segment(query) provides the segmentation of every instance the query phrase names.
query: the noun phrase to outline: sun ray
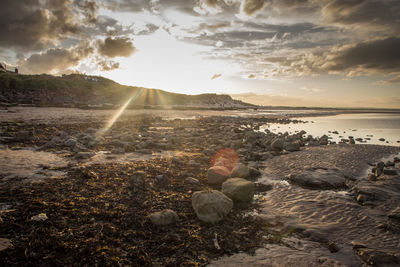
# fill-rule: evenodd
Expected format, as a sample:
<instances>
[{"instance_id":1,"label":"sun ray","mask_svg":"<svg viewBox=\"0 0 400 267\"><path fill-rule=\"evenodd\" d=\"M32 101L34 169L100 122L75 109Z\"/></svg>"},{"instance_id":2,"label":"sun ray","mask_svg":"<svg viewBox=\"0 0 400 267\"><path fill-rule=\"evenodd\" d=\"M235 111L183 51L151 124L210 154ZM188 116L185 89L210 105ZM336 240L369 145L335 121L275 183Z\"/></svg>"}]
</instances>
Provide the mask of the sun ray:
<instances>
[{"instance_id":1,"label":"sun ray","mask_svg":"<svg viewBox=\"0 0 400 267\"><path fill-rule=\"evenodd\" d=\"M100 137L106 133L113 125L123 113L132 101L136 99L140 96L142 95L143 90L141 87L141 89L134 93L121 107L111 118L102 129L99 130L97 134L97 137Z\"/></svg>"}]
</instances>

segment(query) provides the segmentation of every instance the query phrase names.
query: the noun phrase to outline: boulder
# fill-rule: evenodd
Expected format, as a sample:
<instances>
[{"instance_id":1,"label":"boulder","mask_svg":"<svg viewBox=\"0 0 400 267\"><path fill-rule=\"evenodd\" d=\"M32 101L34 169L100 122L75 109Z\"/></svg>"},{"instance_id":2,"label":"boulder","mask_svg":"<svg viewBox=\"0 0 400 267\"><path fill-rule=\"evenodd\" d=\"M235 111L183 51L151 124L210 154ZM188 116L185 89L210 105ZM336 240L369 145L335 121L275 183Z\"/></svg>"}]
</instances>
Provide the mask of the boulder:
<instances>
[{"instance_id":1,"label":"boulder","mask_svg":"<svg viewBox=\"0 0 400 267\"><path fill-rule=\"evenodd\" d=\"M233 170L231 177L244 178L248 178L250 175L250 171L248 167L242 163L238 163L234 169Z\"/></svg>"},{"instance_id":2,"label":"boulder","mask_svg":"<svg viewBox=\"0 0 400 267\"><path fill-rule=\"evenodd\" d=\"M158 212L155 212L149 215L149 218L151 222L155 225L159 225L162 226L171 224L176 222L179 218L176 212L172 210L168 209L163 210Z\"/></svg>"},{"instance_id":3,"label":"boulder","mask_svg":"<svg viewBox=\"0 0 400 267\"><path fill-rule=\"evenodd\" d=\"M216 190L212 190L210 191L198 191L193 194L192 199L192 206L197 216L201 221L213 223L217 222L221 220L232 210L233 204L232 200L222 193Z\"/></svg>"},{"instance_id":4,"label":"boulder","mask_svg":"<svg viewBox=\"0 0 400 267\"><path fill-rule=\"evenodd\" d=\"M209 184L218 185L222 184L222 183L228 179L231 173L230 172L226 167L222 166L214 166L210 168L209 168L207 172L207 176L208 182Z\"/></svg>"},{"instance_id":5,"label":"boulder","mask_svg":"<svg viewBox=\"0 0 400 267\"><path fill-rule=\"evenodd\" d=\"M329 169L328 170L322 169L318 169L313 171L307 171L297 174L290 174L288 177L290 183L296 184L306 188L315 189L325 190L334 189L339 189L346 188L346 180L341 173L335 170Z\"/></svg>"},{"instance_id":6,"label":"boulder","mask_svg":"<svg viewBox=\"0 0 400 267\"><path fill-rule=\"evenodd\" d=\"M273 150L277 150L279 151L283 149L284 147L284 139L282 138L278 138L274 139L271 143L271 145L270 145Z\"/></svg>"},{"instance_id":7,"label":"boulder","mask_svg":"<svg viewBox=\"0 0 400 267\"><path fill-rule=\"evenodd\" d=\"M254 196L254 183L241 178L232 178L225 181L222 185L222 193L229 197L230 198L235 202L239 203L248 202L252 201L252 200Z\"/></svg>"},{"instance_id":8,"label":"boulder","mask_svg":"<svg viewBox=\"0 0 400 267\"><path fill-rule=\"evenodd\" d=\"M284 146L284 149L287 151L292 152L296 151L300 151L301 144L300 141L296 141L292 142L286 142Z\"/></svg>"},{"instance_id":9,"label":"boulder","mask_svg":"<svg viewBox=\"0 0 400 267\"><path fill-rule=\"evenodd\" d=\"M64 142L64 146L71 147L71 148L75 147L75 146L77 142L74 138L70 138L68 139Z\"/></svg>"}]
</instances>

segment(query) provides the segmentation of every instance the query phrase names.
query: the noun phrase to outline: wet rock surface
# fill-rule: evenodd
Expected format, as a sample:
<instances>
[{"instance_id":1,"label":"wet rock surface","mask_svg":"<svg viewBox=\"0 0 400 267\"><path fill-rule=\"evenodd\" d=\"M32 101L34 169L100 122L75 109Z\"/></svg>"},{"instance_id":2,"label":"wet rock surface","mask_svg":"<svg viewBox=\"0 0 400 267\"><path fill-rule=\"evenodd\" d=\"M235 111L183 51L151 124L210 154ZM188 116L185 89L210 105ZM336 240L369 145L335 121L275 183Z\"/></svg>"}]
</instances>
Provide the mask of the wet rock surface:
<instances>
[{"instance_id":1,"label":"wet rock surface","mask_svg":"<svg viewBox=\"0 0 400 267\"><path fill-rule=\"evenodd\" d=\"M346 184L346 178L338 170L330 169L317 169L310 171L305 171L301 173L296 174L289 174L288 179L290 183L296 184L307 188L319 190L339 189L343 189L347 187Z\"/></svg>"}]
</instances>

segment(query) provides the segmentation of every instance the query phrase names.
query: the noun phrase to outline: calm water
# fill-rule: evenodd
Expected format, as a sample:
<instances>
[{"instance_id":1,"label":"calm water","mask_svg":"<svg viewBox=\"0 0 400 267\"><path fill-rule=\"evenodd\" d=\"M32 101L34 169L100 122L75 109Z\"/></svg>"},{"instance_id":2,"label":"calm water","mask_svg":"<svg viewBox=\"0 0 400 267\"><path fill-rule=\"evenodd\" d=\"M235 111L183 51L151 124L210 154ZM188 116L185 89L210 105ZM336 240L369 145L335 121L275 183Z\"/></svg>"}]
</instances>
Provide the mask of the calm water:
<instances>
[{"instance_id":1,"label":"calm water","mask_svg":"<svg viewBox=\"0 0 400 267\"><path fill-rule=\"evenodd\" d=\"M343 138L347 139L350 135L356 138L361 138L369 144L393 145L400 146L400 113L364 113L362 114L344 114L331 116L313 117L303 117L298 119L304 121L308 121L308 123L290 124L285 125L279 124L270 124L265 126L264 129L268 129L275 133L284 132L294 133L303 130L314 137L321 136L325 134L332 138L331 140L338 142ZM384 138L386 141L380 141L379 138ZM331 133L335 131L339 132L337 134Z\"/></svg>"}]
</instances>

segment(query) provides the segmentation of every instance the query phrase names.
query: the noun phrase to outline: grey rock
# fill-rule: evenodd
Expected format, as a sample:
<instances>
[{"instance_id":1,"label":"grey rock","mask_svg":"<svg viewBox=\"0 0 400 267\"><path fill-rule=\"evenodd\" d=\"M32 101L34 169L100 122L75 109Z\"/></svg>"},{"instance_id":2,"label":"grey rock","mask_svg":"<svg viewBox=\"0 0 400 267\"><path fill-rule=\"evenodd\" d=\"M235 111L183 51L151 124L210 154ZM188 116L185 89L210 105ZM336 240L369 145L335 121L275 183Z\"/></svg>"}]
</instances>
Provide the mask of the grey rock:
<instances>
[{"instance_id":1,"label":"grey rock","mask_svg":"<svg viewBox=\"0 0 400 267\"><path fill-rule=\"evenodd\" d=\"M192 199L192 206L197 216L200 220L205 222L214 223L219 221L226 217L232 209L233 205L233 201L222 193L216 190L209 191L198 191L193 194Z\"/></svg>"},{"instance_id":2,"label":"grey rock","mask_svg":"<svg viewBox=\"0 0 400 267\"><path fill-rule=\"evenodd\" d=\"M169 184L169 180L166 176L162 175L156 175L155 179L155 183L157 186L164 187L168 185Z\"/></svg>"},{"instance_id":3,"label":"grey rock","mask_svg":"<svg viewBox=\"0 0 400 267\"><path fill-rule=\"evenodd\" d=\"M70 147L71 148L75 147L75 146L77 142L74 138L70 138L68 139L64 142L64 146Z\"/></svg>"},{"instance_id":4,"label":"grey rock","mask_svg":"<svg viewBox=\"0 0 400 267\"><path fill-rule=\"evenodd\" d=\"M286 142L284 146L285 150L291 152L300 151L301 144L300 141L296 141L292 142Z\"/></svg>"},{"instance_id":5,"label":"grey rock","mask_svg":"<svg viewBox=\"0 0 400 267\"><path fill-rule=\"evenodd\" d=\"M94 156L96 154L93 152L79 152L75 154L75 159L78 160L82 160L90 158Z\"/></svg>"},{"instance_id":6,"label":"grey rock","mask_svg":"<svg viewBox=\"0 0 400 267\"><path fill-rule=\"evenodd\" d=\"M235 202L240 203L247 202L251 202L254 196L254 183L241 178L230 178L222 184L222 193L229 197L231 199Z\"/></svg>"},{"instance_id":7,"label":"grey rock","mask_svg":"<svg viewBox=\"0 0 400 267\"><path fill-rule=\"evenodd\" d=\"M231 177L244 178L248 178L250 174L250 171L248 167L242 163L238 163L235 168L234 168L232 172Z\"/></svg>"},{"instance_id":8,"label":"grey rock","mask_svg":"<svg viewBox=\"0 0 400 267\"><path fill-rule=\"evenodd\" d=\"M158 212L155 212L149 215L149 218L151 222L155 225L163 226L171 224L177 222L179 218L176 212L172 210L168 209L163 210Z\"/></svg>"},{"instance_id":9,"label":"grey rock","mask_svg":"<svg viewBox=\"0 0 400 267\"><path fill-rule=\"evenodd\" d=\"M341 173L335 170L329 169L328 170L322 169L318 169L313 171L306 171L302 173L298 174L290 174L288 178L291 183L299 185L303 187L314 189L320 189L325 190L346 188L346 180Z\"/></svg>"},{"instance_id":10,"label":"grey rock","mask_svg":"<svg viewBox=\"0 0 400 267\"><path fill-rule=\"evenodd\" d=\"M137 171L130 176L128 180L130 186L133 190L142 189L145 187L145 183L146 173L142 171Z\"/></svg>"},{"instance_id":11,"label":"grey rock","mask_svg":"<svg viewBox=\"0 0 400 267\"><path fill-rule=\"evenodd\" d=\"M197 179L192 177L188 177L185 179L185 183L198 186L200 185L200 181Z\"/></svg>"},{"instance_id":12,"label":"grey rock","mask_svg":"<svg viewBox=\"0 0 400 267\"><path fill-rule=\"evenodd\" d=\"M274 139L271 143L271 147L272 149L280 151L281 150L284 148L284 139L282 138L278 138Z\"/></svg>"},{"instance_id":13,"label":"grey rock","mask_svg":"<svg viewBox=\"0 0 400 267\"><path fill-rule=\"evenodd\" d=\"M218 185L222 184L225 181L229 178L231 173L230 172L226 167L222 166L214 166L210 168L209 168L207 172L207 181L209 184Z\"/></svg>"}]
</instances>

